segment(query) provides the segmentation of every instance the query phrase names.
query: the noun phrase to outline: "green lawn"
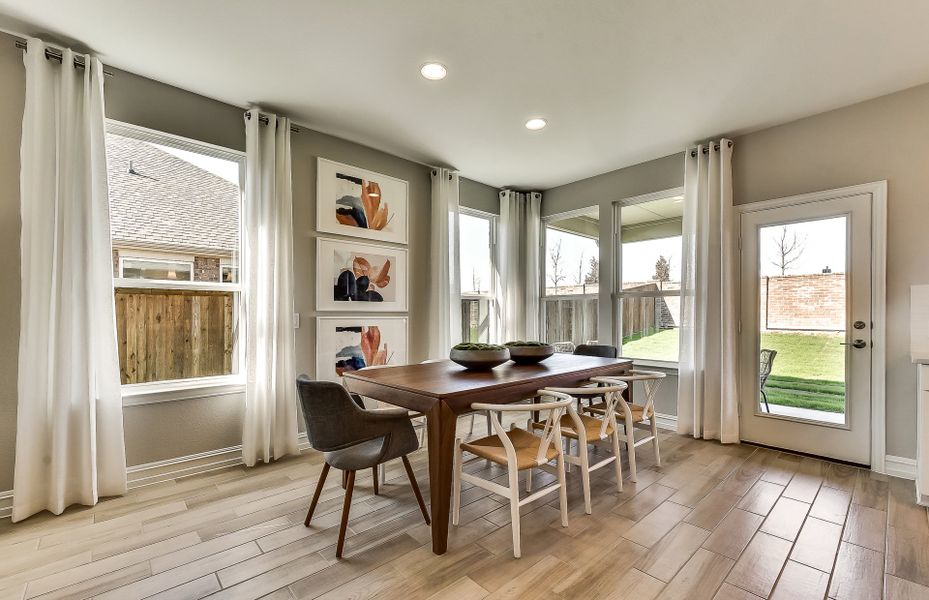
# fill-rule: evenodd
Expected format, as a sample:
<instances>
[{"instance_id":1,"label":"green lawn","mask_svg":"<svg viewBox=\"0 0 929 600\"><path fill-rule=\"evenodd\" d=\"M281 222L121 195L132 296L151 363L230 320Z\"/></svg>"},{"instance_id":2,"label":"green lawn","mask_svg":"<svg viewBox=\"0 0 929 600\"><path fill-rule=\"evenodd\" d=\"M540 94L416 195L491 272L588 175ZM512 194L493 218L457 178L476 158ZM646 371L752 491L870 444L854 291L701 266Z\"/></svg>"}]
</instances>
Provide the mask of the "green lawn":
<instances>
[{"instance_id":1,"label":"green lawn","mask_svg":"<svg viewBox=\"0 0 929 600\"><path fill-rule=\"evenodd\" d=\"M777 351L772 373L766 386L769 403L832 412L844 412L845 397L844 382L844 347L840 345L842 334L786 332L762 333L761 344L763 348L772 349ZM623 355L635 358L670 361L678 361L677 353L679 334L678 329L670 329L642 337L630 337L623 340Z\"/></svg>"}]
</instances>

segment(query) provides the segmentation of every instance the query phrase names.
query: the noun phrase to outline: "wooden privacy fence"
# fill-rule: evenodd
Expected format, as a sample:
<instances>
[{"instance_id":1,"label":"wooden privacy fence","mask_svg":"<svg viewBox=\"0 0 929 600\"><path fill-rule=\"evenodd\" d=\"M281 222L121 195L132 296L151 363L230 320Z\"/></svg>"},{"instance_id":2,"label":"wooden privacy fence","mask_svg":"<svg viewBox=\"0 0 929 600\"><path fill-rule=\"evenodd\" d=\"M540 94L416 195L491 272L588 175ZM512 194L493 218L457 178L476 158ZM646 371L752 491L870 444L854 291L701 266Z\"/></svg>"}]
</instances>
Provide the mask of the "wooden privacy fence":
<instances>
[{"instance_id":1,"label":"wooden privacy fence","mask_svg":"<svg viewBox=\"0 0 929 600\"><path fill-rule=\"evenodd\" d=\"M583 296L548 296L543 299L543 307L544 328L546 341L551 343L569 341L579 345L598 338L598 298L595 294Z\"/></svg>"},{"instance_id":2,"label":"wooden privacy fence","mask_svg":"<svg viewBox=\"0 0 929 600\"><path fill-rule=\"evenodd\" d=\"M224 291L180 290L116 288L115 298L119 359L122 384L129 384L231 374L234 340L234 293Z\"/></svg>"}]
</instances>

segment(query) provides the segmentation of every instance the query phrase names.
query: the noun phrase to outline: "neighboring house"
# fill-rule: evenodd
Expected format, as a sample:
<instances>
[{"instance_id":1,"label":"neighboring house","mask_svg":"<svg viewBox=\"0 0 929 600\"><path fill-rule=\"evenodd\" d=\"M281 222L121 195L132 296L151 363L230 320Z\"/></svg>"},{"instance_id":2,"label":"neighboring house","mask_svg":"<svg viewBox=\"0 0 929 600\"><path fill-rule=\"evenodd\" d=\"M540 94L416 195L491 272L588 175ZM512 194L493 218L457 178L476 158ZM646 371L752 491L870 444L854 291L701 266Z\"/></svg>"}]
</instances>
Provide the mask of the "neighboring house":
<instances>
[{"instance_id":1,"label":"neighboring house","mask_svg":"<svg viewBox=\"0 0 929 600\"><path fill-rule=\"evenodd\" d=\"M113 134L107 134L107 156L114 277L120 278L215 282L236 282L238 277L235 251L238 247L239 186L146 142Z\"/></svg>"}]
</instances>

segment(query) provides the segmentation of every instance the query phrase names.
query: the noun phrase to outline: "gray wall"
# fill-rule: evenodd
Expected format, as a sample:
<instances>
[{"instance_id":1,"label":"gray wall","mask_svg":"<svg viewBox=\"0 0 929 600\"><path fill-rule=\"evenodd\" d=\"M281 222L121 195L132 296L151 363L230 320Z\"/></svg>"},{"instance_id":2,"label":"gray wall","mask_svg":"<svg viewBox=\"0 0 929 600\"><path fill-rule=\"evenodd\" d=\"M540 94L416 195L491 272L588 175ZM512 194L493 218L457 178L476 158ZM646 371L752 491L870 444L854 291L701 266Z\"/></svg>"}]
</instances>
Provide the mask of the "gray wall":
<instances>
[{"instance_id":1,"label":"gray wall","mask_svg":"<svg viewBox=\"0 0 929 600\"><path fill-rule=\"evenodd\" d=\"M499 215L500 209L499 189L485 184L467 179L462 177L460 179L459 194L460 195L459 202L461 206L478 210L495 215Z\"/></svg>"},{"instance_id":2,"label":"gray wall","mask_svg":"<svg viewBox=\"0 0 929 600\"><path fill-rule=\"evenodd\" d=\"M909 286L929 283L929 235L925 234L929 216L929 100L929 85L925 85L735 138L733 161L734 203L741 204L882 180L888 180L887 331L887 406L886 410L887 454L911 458L916 456L916 371L909 358ZM608 244L611 235L610 204L617 199L681 186L683 177L681 155L677 154L544 191L542 211L544 216L596 205L601 207L601 283L612 282L613 266ZM601 339L612 339L610 295L611 283L601 284ZM669 389L676 387L676 378L669 378L658 405L660 412L674 413L675 407Z\"/></svg>"},{"instance_id":3,"label":"gray wall","mask_svg":"<svg viewBox=\"0 0 929 600\"><path fill-rule=\"evenodd\" d=\"M297 370L315 373L315 199L316 156L321 156L397 177L409 181L410 217L410 289L423 289L429 273L429 227L431 196L429 167L309 129L292 135L294 204L295 306L302 320L296 336ZM0 133L0 305L5 307L0 319L0 490L12 489L16 418L16 390L20 292L19 150L25 85L22 52L13 47L13 38L0 33L0 112L8 121ZM240 444L243 396L227 395L125 408L124 415L128 465L136 465ZM105 79L107 117L138 125L239 150L245 149L242 109L116 69L114 76ZM410 299L410 360L425 358L427 305L424 295L413 293ZM461 186L461 205L495 213L499 212L497 189L463 178Z\"/></svg>"}]
</instances>

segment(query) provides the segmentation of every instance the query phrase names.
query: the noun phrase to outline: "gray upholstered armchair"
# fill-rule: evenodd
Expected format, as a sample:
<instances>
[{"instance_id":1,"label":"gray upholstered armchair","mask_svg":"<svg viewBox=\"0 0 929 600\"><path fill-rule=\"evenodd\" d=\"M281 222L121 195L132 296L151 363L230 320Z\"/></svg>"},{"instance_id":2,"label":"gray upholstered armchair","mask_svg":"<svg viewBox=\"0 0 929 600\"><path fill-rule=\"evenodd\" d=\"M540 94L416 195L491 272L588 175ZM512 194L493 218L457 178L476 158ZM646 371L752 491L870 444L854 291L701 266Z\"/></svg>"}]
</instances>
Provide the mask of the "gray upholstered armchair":
<instances>
[{"instance_id":1,"label":"gray upholstered armchair","mask_svg":"<svg viewBox=\"0 0 929 600\"><path fill-rule=\"evenodd\" d=\"M375 494L378 490L377 466L392 459L401 458L427 525L430 520L407 455L418 449L419 443L406 410L396 409L364 410L342 385L330 382L310 380L307 376L302 375L296 380L310 444L316 449L324 453L325 462L305 520L305 526L309 525L330 467L342 470L347 475L342 485L346 489L336 556L341 559L356 471L372 468Z\"/></svg>"}]
</instances>

